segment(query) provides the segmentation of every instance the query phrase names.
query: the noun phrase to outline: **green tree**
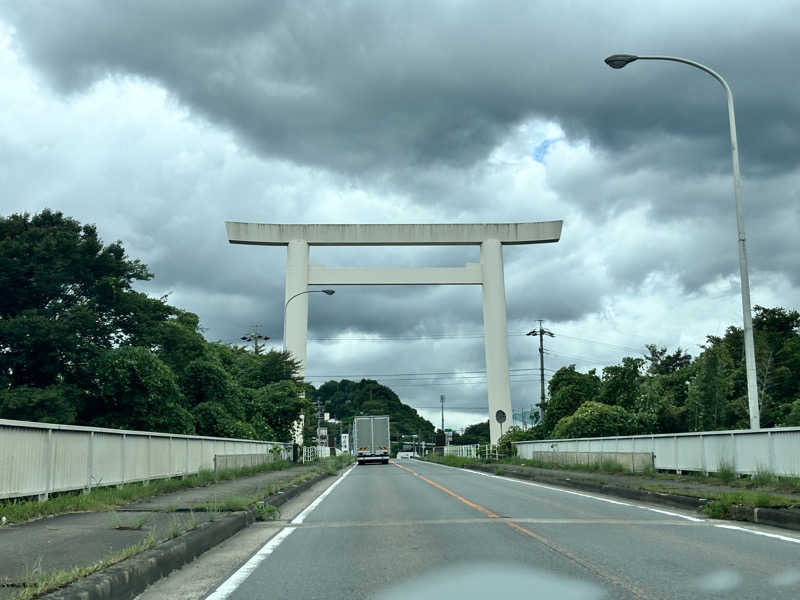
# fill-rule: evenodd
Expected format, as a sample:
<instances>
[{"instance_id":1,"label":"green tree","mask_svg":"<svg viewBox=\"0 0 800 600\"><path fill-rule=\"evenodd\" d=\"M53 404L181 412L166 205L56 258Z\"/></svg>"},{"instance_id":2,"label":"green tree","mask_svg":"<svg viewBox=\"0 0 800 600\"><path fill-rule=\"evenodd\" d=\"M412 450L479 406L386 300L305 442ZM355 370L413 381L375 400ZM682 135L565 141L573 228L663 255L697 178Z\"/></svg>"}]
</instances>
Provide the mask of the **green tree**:
<instances>
[{"instance_id":1,"label":"green tree","mask_svg":"<svg viewBox=\"0 0 800 600\"><path fill-rule=\"evenodd\" d=\"M633 415L620 406L610 406L596 401L587 401L581 405L575 413L560 420L553 431L552 438L571 438L628 435L635 431L635 420Z\"/></svg>"},{"instance_id":2,"label":"green tree","mask_svg":"<svg viewBox=\"0 0 800 600\"><path fill-rule=\"evenodd\" d=\"M633 409L639 394L639 388L642 377L641 372L644 363L644 359L624 357L620 365L607 366L603 370L602 385L598 400L608 405L617 405L629 410Z\"/></svg>"},{"instance_id":3,"label":"green tree","mask_svg":"<svg viewBox=\"0 0 800 600\"><path fill-rule=\"evenodd\" d=\"M577 372L574 364L567 367L562 367L552 376L548 385L550 399L545 404L543 427L544 431L551 432L562 418L571 415L583 403L590 400L594 400L598 397L601 387L600 379L593 369L586 374Z\"/></svg>"},{"instance_id":4,"label":"green tree","mask_svg":"<svg viewBox=\"0 0 800 600\"><path fill-rule=\"evenodd\" d=\"M663 375L668 375L673 373L690 365L692 358L689 354L684 352L680 347L672 354L667 354L667 347L659 347L653 343L645 345L648 352L644 359L649 363L647 373L652 376Z\"/></svg>"},{"instance_id":5,"label":"green tree","mask_svg":"<svg viewBox=\"0 0 800 600\"><path fill-rule=\"evenodd\" d=\"M634 406L637 434L666 433L672 433L684 431L685 409L682 405L683 401L677 403L669 380L670 376L658 376L644 379L640 386L640 392Z\"/></svg>"},{"instance_id":6,"label":"green tree","mask_svg":"<svg viewBox=\"0 0 800 600\"><path fill-rule=\"evenodd\" d=\"M255 428L257 436L261 439L269 439L275 441L291 441L291 429L293 425L300 417L307 405L306 401L299 397L297 384L291 380L284 380L272 383L254 390L249 390L249 398L247 404L247 419Z\"/></svg>"},{"instance_id":7,"label":"green tree","mask_svg":"<svg viewBox=\"0 0 800 600\"><path fill-rule=\"evenodd\" d=\"M92 387L82 421L93 426L139 430L160 431L176 433L195 433L193 417L181 404L181 393L176 379L170 368L148 350L140 347L123 347L104 351L91 365L93 374Z\"/></svg>"},{"instance_id":8,"label":"green tree","mask_svg":"<svg viewBox=\"0 0 800 600\"><path fill-rule=\"evenodd\" d=\"M696 373L692 379L689 388L686 406L687 424L691 431L725 429L730 425L728 417L729 403L734 386L734 381L732 376L734 369L732 360L725 344L716 344L706 349L698 358L696 366Z\"/></svg>"},{"instance_id":9,"label":"green tree","mask_svg":"<svg viewBox=\"0 0 800 600\"><path fill-rule=\"evenodd\" d=\"M74 386L67 384L57 384L43 388L38 388L22 386L0 390L0 417L7 419L26 420L38 422L65 424L74 424L84 399L84 393Z\"/></svg>"},{"instance_id":10,"label":"green tree","mask_svg":"<svg viewBox=\"0 0 800 600\"><path fill-rule=\"evenodd\" d=\"M140 261L128 259L120 243L104 246L93 226L80 224L58 212L46 210L32 217L27 214L0 218L0 289L5 291L0 297L0 370L10 379L13 386L29 386L42 388L61 383L83 384L87 377L87 364L103 350L126 343L153 319L166 318L168 311L164 304L132 290L132 282L147 280L152 276Z\"/></svg>"},{"instance_id":11,"label":"green tree","mask_svg":"<svg viewBox=\"0 0 800 600\"><path fill-rule=\"evenodd\" d=\"M489 425L489 420L483 421L485 422L470 425L466 427L463 434L454 433L453 442L455 444L465 445L476 444L488 444L490 440Z\"/></svg>"}]
</instances>

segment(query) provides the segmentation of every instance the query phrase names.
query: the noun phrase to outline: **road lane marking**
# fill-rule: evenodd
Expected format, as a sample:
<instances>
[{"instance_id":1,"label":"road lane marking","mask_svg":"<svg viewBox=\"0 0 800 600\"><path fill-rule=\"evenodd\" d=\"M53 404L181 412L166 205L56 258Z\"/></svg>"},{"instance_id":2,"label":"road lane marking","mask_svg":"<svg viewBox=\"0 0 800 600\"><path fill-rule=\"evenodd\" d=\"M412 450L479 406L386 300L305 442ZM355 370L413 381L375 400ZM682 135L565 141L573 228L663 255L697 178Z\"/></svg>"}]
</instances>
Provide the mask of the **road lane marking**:
<instances>
[{"instance_id":1,"label":"road lane marking","mask_svg":"<svg viewBox=\"0 0 800 600\"><path fill-rule=\"evenodd\" d=\"M511 520L500 518L493 512L464 498L456 493L407 467L400 465L395 462L395 466L408 472L429 484L454 497L465 504L492 518L499 519L495 522L503 523L518 532L534 539L552 551L577 564L594 574L601 579L626 590L636 598L644 600L648 598L646 592L631 582L614 573L607 572L585 559L579 557L554 543L549 539L526 528Z\"/></svg>"},{"instance_id":2,"label":"road lane marking","mask_svg":"<svg viewBox=\"0 0 800 600\"><path fill-rule=\"evenodd\" d=\"M619 501L608 498L561 488L548 485L521 480L458 467L451 467L447 465L440 465L437 463L428 463L443 467L486 477L498 479L522 485L537 487L567 494L579 496L611 504L637 508L679 518L693 522L707 522L707 519L699 518L637 504Z\"/></svg>"},{"instance_id":3,"label":"road lane marking","mask_svg":"<svg viewBox=\"0 0 800 600\"><path fill-rule=\"evenodd\" d=\"M697 525L686 522L671 520L640 520L618 519L550 519L506 517L500 517L493 519L482 518L405 520L399 521L351 521L329 522L315 522L298 525L285 525L297 529L347 528L398 527L460 524L502 524L509 520L518 523L548 525L606 525L657 526L696 527ZM265 527L264 523L258 525Z\"/></svg>"},{"instance_id":4,"label":"road lane marking","mask_svg":"<svg viewBox=\"0 0 800 600\"><path fill-rule=\"evenodd\" d=\"M277 548L297 527L287 526L276 534L243 565L222 583L211 595L207 596L205 600L223 600L231 595L252 573L260 564L265 559L274 552ZM341 482L354 468L350 467L317 498L291 521L291 525L302 524L306 516L318 506Z\"/></svg>"},{"instance_id":5,"label":"road lane marking","mask_svg":"<svg viewBox=\"0 0 800 600\"><path fill-rule=\"evenodd\" d=\"M800 544L800 538L766 532L740 526L712 523L707 519L694 517L674 512L636 504L621 502L601 497L542 484L524 481L512 478L494 475L478 471L434 463L428 463L442 467L503 480L519 484L542 488L550 490L589 498L609 503L632 507L683 519L694 523L706 523L719 528L743 532L797 544Z\"/></svg>"},{"instance_id":6,"label":"road lane marking","mask_svg":"<svg viewBox=\"0 0 800 600\"><path fill-rule=\"evenodd\" d=\"M788 542L800 544L800 539L787 536L760 531L744 527L734 525L718 524L714 524L715 527L732 530L750 533L756 535L777 539Z\"/></svg>"},{"instance_id":7,"label":"road lane marking","mask_svg":"<svg viewBox=\"0 0 800 600\"><path fill-rule=\"evenodd\" d=\"M452 496L468 506L484 514L490 518L498 518L498 515L481 506L471 502L445 487L417 473L409 468L393 462L393 465L408 472L421 479L427 483Z\"/></svg>"}]
</instances>

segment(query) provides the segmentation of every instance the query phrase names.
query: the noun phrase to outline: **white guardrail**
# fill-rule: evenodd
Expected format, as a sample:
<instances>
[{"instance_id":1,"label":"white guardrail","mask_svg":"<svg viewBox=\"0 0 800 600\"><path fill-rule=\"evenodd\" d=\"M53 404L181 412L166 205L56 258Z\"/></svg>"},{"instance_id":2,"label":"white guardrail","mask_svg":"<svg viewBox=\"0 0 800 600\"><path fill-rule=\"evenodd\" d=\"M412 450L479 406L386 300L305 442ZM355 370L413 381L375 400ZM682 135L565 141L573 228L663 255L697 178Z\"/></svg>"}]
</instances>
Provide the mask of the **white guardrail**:
<instances>
[{"instance_id":1,"label":"white guardrail","mask_svg":"<svg viewBox=\"0 0 800 600\"><path fill-rule=\"evenodd\" d=\"M452 445L444 446L443 452L445 456L453 456L465 458L477 458L478 454L479 445L475 444L476 445Z\"/></svg>"},{"instance_id":2,"label":"white guardrail","mask_svg":"<svg viewBox=\"0 0 800 600\"><path fill-rule=\"evenodd\" d=\"M739 474L752 474L762 471L769 471L777 475L788 476L800 476L800 427L754 430L743 430L590 438L561 439L513 442L520 458L533 458L533 452L590 452L594 453L613 452L652 452L654 456L654 465L657 470L708 472L719 472L721 464L731 465Z\"/></svg>"},{"instance_id":3,"label":"white guardrail","mask_svg":"<svg viewBox=\"0 0 800 600\"><path fill-rule=\"evenodd\" d=\"M205 469L214 470L214 455L268 453L276 446L281 446L281 457L291 460L291 444L276 442L208 437L39 423L0 419L0 499L38 495L42 500L50 493L84 489L193 474Z\"/></svg>"},{"instance_id":4,"label":"white guardrail","mask_svg":"<svg viewBox=\"0 0 800 600\"><path fill-rule=\"evenodd\" d=\"M331 457L331 449L326 446L303 446L302 461L304 463L309 462L313 462L319 459Z\"/></svg>"}]
</instances>

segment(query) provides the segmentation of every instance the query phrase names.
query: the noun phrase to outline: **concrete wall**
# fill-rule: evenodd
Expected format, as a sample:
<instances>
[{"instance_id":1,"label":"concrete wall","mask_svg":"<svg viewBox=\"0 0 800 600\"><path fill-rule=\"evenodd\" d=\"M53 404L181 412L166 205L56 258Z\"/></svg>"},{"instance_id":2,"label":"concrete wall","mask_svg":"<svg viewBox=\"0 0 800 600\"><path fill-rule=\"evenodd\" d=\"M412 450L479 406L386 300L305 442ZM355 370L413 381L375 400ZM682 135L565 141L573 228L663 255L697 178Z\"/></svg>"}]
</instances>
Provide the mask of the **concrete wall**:
<instances>
[{"instance_id":1,"label":"concrete wall","mask_svg":"<svg viewBox=\"0 0 800 600\"><path fill-rule=\"evenodd\" d=\"M273 442L180 435L37 423L0 419L0 499L37 495L44 497L50 493L83 489L192 474L204 469L214 469L214 455L222 455L266 453L275 445L284 446L284 454L290 456L291 446Z\"/></svg>"},{"instance_id":2,"label":"concrete wall","mask_svg":"<svg viewBox=\"0 0 800 600\"><path fill-rule=\"evenodd\" d=\"M718 472L722 464L732 465L739 474L753 474L761 470L768 470L778 475L791 476L800 476L800 428L776 428L772 429L724 431L636 436L629 436L531 441L514 443L521 458L532 458L535 452L578 452L601 453L621 452L626 453L646 452L653 454L655 468L661 470L707 472Z\"/></svg>"}]
</instances>

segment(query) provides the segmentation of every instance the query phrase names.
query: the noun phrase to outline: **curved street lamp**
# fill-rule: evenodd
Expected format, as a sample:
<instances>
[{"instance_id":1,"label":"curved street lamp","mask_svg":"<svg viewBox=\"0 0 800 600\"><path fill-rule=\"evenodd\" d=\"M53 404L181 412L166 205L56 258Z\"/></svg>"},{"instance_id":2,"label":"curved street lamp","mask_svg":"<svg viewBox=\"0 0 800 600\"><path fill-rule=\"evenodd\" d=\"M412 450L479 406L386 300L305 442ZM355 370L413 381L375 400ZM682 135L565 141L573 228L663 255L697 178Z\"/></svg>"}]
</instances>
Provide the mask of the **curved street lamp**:
<instances>
[{"instance_id":1,"label":"curved street lamp","mask_svg":"<svg viewBox=\"0 0 800 600\"><path fill-rule=\"evenodd\" d=\"M625 54L615 54L606 58L605 63L612 68L620 69L637 60L657 60L683 63L699 69L714 77L723 87L727 96L734 190L738 233L738 244L745 353L750 429L760 429L760 416L752 323L749 280L745 242L744 223L740 191L740 175L738 146L736 130L733 97L731 90L724 78L709 67L688 59L668 56L640 56Z\"/></svg>"},{"instance_id":2,"label":"curved street lamp","mask_svg":"<svg viewBox=\"0 0 800 600\"><path fill-rule=\"evenodd\" d=\"M304 294L317 293L322 293L328 296L332 296L336 291L332 289L321 289L319 290L307 290L299 292L290 297L285 303L284 309L283 330L283 346L284 352L286 349L286 316L289 303L295 298L299 296Z\"/></svg>"}]
</instances>

